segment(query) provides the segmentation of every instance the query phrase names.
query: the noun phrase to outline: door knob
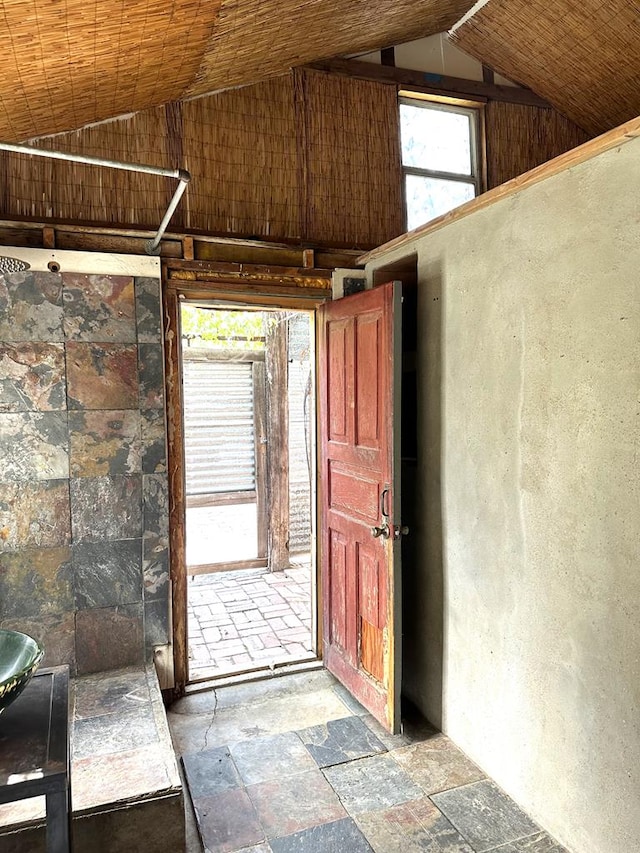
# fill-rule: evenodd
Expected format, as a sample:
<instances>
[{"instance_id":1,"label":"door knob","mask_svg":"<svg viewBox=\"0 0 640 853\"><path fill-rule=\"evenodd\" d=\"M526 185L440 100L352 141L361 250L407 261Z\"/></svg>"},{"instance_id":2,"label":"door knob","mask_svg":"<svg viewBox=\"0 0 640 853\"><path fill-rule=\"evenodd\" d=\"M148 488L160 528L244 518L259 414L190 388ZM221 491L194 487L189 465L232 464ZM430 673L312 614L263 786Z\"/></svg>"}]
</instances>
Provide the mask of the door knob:
<instances>
[{"instance_id":1,"label":"door knob","mask_svg":"<svg viewBox=\"0 0 640 853\"><path fill-rule=\"evenodd\" d=\"M403 525L394 528L394 534L393 536L394 540L399 540L403 536L408 535L409 531L409 527L405 525Z\"/></svg>"},{"instance_id":2,"label":"door knob","mask_svg":"<svg viewBox=\"0 0 640 853\"><path fill-rule=\"evenodd\" d=\"M371 527L371 535L375 538L383 537L381 538L388 539L390 536L390 530L389 526L386 522L381 526L375 526Z\"/></svg>"}]
</instances>

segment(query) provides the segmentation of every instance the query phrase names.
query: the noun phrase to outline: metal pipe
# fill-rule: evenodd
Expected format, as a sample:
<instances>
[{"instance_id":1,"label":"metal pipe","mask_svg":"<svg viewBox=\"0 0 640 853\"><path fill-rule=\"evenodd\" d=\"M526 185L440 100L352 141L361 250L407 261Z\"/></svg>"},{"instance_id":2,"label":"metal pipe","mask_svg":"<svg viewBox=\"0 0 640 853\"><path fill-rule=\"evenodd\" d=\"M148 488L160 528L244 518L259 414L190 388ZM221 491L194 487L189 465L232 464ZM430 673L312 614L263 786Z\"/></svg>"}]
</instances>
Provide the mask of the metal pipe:
<instances>
[{"instance_id":1,"label":"metal pipe","mask_svg":"<svg viewBox=\"0 0 640 853\"><path fill-rule=\"evenodd\" d=\"M30 146L10 143L0 142L0 150L5 150L10 152L99 166L178 179L179 183L169 204L166 212L153 239L147 242L146 251L150 254L156 254L163 235L176 208L191 178L190 172L183 169L170 169L144 164L136 164L79 154L36 148Z\"/></svg>"},{"instance_id":2,"label":"metal pipe","mask_svg":"<svg viewBox=\"0 0 640 853\"><path fill-rule=\"evenodd\" d=\"M190 174L186 172L187 178L181 177L171 200L170 201L164 216L153 239L147 242L145 247L148 254L157 254L162 237L178 204L186 188L187 184L190 179Z\"/></svg>"},{"instance_id":3,"label":"metal pipe","mask_svg":"<svg viewBox=\"0 0 640 853\"><path fill-rule=\"evenodd\" d=\"M60 151L54 151L32 147L32 146L0 142L0 149L18 153L25 153L30 155L108 167L137 172L141 172L163 176L189 180L189 173L181 169L169 169L143 164L135 164L103 158Z\"/></svg>"}]
</instances>

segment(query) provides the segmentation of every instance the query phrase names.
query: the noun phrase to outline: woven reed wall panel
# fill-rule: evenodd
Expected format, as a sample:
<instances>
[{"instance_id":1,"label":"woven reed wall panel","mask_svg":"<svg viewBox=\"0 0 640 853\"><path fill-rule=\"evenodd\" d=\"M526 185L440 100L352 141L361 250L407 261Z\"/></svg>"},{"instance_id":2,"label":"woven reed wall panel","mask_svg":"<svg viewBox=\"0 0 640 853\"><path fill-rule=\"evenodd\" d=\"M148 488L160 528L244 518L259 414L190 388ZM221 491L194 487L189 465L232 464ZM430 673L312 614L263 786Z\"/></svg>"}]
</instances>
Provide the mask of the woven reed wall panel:
<instances>
[{"instance_id":1,"label":"woven reed wall panel","mask_svg":"<svg viewBox=\"0 0 640 853\"><path fill-rule=\"evenodd\" d=\"M250 237L299 240L366 249L381 243L403 231L396 95L394 86L300 71L253 86L149 110L121 119L38 141L38 146L128 161L189 169L193 177L169 228ZM0 213L4 215L157 228L177 182L153 176L0 152Z\"/></svg>"},{"instance_id":2,"label":"woven reed wall panel","mask_svg":"<svg viewBox=\"0 0 640 853\"><path fill-rule=\"evenodd\" d=\"M504 75L528 86L593 136L615 127L640 114L640 15L637 0L532 0L492 0L454 33L454 40L460 48Z\"/></svg>"},{"instance_id":3,"label":"woven reed wall panel","mask_svg":"<svg viewBox=\"0 0 640 853\"><path fill-rule=\"evenodd\" d=\"M373 82L352 80L311 71L295 71L297 96L304 106L304 117L302 150L306 152L302 178L306 219L302 229L307 237L321 234L323 239L336 245L373 246L383 243L403 232L402 174L400 163L398 106L395 87Z\"/></svg>"},{"instance_id":4,"label":"woven reed wall panel","mask_svg":"<svg viewBox=\"0 0 640 853\"><path fill-rule=\"evenodd\" d=\"M587 141L590 136L555 110L498 102L489 102L485 109L487 141L487 175L489 188L497 186Z\"/></svg>"},{"instance_id":5,"label":"woven reed wall panel","mask_svg":"<svg viewBox=\"0 0 640 853\"><path fill-rule=\"evenodd\" d=\"M129 117L40 141L39 146L128 161L190 169L193 178L170 224L170 229L295 240L366 249L386 242L404 231L397 106L394 86L298 70L289 75L246 88L142 112ZM0 215L157 228L177 182L170 179L0 152ZM492 102L486 108L489 185L497 185L585 141L586 135L555 111Z\"/></svg>"},{"instance_id":6,"label":"woven reed wall panel","mask_svg":"<svg viewBox=\"0 0 640 853\"><path fill-rule=\"evenodd\" d=\"M177 183L171 179L137 173L4 152L0 152L0 171L3 196L2 212L9 216L27 216L41 219L53 218L77 221L136 225L157 227ZM80 131L37 141L36 147L105 157L111 159L162 166L173 166L168 150L164 106L122 119L86 128Z\"/></svg>"},{"instance_id":7,"label":"woven reed wall panel","mask_svg":"<svg viewBox=\"0 0 640 853\"><path fill-rule=\"evenodd\" d=\"M343 54L362 52L401 43L447 30L473 5L473 0L378 0L374 3L349 0L276 0L257 3L253 0L223 0L219 18L206 50L200 70L188 94L201 94L218 89L255 82L311 61Z\"/></svg>"},{"instance_id":8,"label":"woven reed wall panel","mask_svg":"<svg viewBox=\"0 0 640 853\"><path fill-rule=\"evenodd\" d=\"M193 175L186 199L186 224L189 228L249 236L299 238L300 228L297 139L292 77L288 75L253 86L187 102L182 105L184 165Z\"/></svg>"},{"instance_id":9,"label":"woven reed wall panel","mask_svg":"<svg viewBox=\"0 0 640 853\"><path fill-rule=\"evenodd\" d=\"M0 77L0 139L15 141L78 128L88 123L161 104L179 97L195 77L217 16L221 0L55 0L4 0L0 5L0 26L2 30L2 73Z\"/></svg>"}]
</instances>

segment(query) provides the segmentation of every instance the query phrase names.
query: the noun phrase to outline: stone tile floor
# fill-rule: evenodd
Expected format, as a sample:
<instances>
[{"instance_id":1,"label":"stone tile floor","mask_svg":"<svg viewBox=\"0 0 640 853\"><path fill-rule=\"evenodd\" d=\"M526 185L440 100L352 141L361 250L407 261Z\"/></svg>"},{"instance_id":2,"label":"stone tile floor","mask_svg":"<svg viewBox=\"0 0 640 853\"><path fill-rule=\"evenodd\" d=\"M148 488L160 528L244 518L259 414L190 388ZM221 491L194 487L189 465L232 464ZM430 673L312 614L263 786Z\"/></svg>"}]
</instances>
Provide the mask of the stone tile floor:
<instances>
[{"instance_id":1,"label":"stone tile floor","mask_svg":"<svg viewBox=\"0 0 640 853\"><path fill-rule=\"evenodd\" d=\"M386 853L566 853L446 737L415 716L405 720L402 735L389 736L325 670L318 670L189 695L169 708L168 719L177 753L181 756L200 834L199 838L191 805L187 803L188 853Z\"/></svg>"},{"instance_id":2,"label":"stone tile floor","mask_svg":"<svg viewBox=\"0 0 640 853\"><path fill-rule=\"evenodd\" d=\"M310 561L308 555L297 555L291 567L281 572L247 569L198 575L188 578L188 622L190 679L207 678L312 659L316 656L312 644L312 598Z\"/></svg>"}]
</instances>

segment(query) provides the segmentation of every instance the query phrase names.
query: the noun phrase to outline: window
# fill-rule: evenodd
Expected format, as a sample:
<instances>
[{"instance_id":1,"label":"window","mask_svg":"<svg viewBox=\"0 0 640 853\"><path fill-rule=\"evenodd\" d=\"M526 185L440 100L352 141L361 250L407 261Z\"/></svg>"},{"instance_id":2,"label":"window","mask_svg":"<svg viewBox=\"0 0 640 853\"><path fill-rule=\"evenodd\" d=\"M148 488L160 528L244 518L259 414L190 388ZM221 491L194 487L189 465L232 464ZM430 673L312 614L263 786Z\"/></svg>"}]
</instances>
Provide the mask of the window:
<instances>
[{"instance_id":1,"label":"window","mask_svg":"<svg viewBox=\"0 0 640 853\"><path fill-rule=\"evenodd\" d=\"M400 97L400 122L407 230L412 230L475 197L481 190L478 163L478 138L479 110L473 107L455 106L414 98Z\"/></svg>"}]
</instances>

